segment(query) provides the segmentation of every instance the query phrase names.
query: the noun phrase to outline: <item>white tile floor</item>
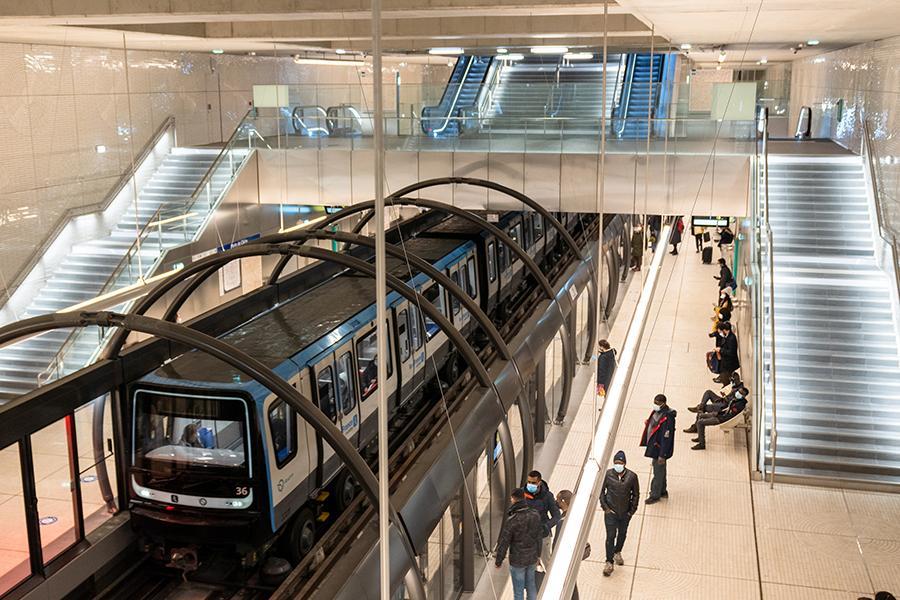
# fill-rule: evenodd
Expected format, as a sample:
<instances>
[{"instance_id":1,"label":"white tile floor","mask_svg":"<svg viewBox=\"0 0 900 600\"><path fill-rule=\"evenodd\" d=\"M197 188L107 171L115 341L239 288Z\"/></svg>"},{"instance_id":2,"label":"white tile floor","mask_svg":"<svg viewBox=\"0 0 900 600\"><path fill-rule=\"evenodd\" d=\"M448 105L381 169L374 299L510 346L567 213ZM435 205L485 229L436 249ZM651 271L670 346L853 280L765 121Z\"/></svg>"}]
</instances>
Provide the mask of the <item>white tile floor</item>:
<instances>
[{"instance_id":1,"label":"white tile floor","mask_svg":"<svg viewBox=\"0 0 900 600\"><path fill-rule=\"evenodd\" d=\"M669 498L649 507L643 504L632 521L623 555L626 563L607 578L602 576L604 535L602 518L595 518L590 537L593 555L581 565L578 581L580 599L779 600L783 599L850 600L884 589L900 593L900 494L894 495L778 484L773 490L763 482L751 482L746 435L741 429L729 434L708 429L707 451L691 451L691 435L680 432L693 421L687 407L698 402L705 389L717 389L706 369L704 355L713 345L707 335L716 291L713 266L702 265L697 255L685 247L682 255L666 257L615 446L628 454L629 467L640 475L643 495L649 487L650 466L637 442L654 395L663 391L678 414L676 449L668 469ZM575 388L581 399L574 398L567 425L554 428L545 444L536 453L536 465L555 490L573 489L589 443L592 412L591 367L579 367ZM506 567L500 570L488 569L471 599L512 598ZM642 282L632 277L620 315L608 336L615 346L620 346Z\"/></svg>"}]
</instances>

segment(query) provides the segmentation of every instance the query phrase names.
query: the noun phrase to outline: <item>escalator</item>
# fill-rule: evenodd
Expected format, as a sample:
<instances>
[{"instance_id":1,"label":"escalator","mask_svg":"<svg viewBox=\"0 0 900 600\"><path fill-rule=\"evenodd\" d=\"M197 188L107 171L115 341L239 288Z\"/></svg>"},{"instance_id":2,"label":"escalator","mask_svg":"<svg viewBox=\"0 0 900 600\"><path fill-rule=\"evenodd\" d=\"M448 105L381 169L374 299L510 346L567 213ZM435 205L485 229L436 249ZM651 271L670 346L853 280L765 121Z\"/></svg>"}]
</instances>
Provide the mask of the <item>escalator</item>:
<instances>
[{"instance_id":1,"label":"escalator","mask_svg":"<svg viewBox=\"0 0 900 600\"><path fill-rule=\"evenodd\" d=\"M675 64L674 56L665 54L636 53L627 55L626 70L619 104L614 108L615 134L618 138L639 139L647 137L650 120L656 118L665 118L667 114L668 96L668 86L671 82Z\"/></svg>"},{"instance_id":2,"label":"escalator","mask_svg":"<svg viewBox=\"0 0 900 600\"><path fill-rule=\"evenodd\" d=\"M455 137L460 134L460 122L459 117L463 116L465 110L474 106L486 77L493 58L488 56L461 56L457 61L439 105L424 108L422 112L422 123L423 131L430 137L440 138Z\"/></svg>"}]
</instances>

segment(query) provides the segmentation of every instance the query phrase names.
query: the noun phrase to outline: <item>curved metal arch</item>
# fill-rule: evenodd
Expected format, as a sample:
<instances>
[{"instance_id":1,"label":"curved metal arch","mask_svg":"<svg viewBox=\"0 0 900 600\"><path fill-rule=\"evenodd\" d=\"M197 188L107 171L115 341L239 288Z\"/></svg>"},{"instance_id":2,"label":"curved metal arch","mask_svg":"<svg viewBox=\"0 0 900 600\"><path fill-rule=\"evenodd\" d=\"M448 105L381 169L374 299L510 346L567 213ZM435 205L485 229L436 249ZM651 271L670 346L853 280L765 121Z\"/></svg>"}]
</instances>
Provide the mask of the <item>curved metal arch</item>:
<instances>
[{"instance_id":1,"label":"curved metal arch","mask_svg":"<svg viewBox=\"0 0 900 600\"><path fill-rule=\"evenodd\" d=\"M308 399L261 362L228 343L183 325L136 314L124 314L102 311L101 312L57 313L35 317L13 323L0 329L0 347L20 339L48 331L59 329L93 326L116 328L120 331L131 331L148 334L196 349L222 361L256 381L296 410L331 446L357 478L373 506L379 506L378 481L366 462L338 428ZM416 554L406 527L397 511L389 504L391 519L406 534L401 536L411 564L416 570ZM425 598L423 587L419 597Z\"/></svg>"},{"instance_id":2,"label":"curved metal arch","mask_svg":"<svg viewBox=\"0 0 900 600\"><path fill-rule=\"evenodd\" d=\"M162 281L133 309L134 314L143 314L162 296L186 278L224 265L236 259L257 256L280 254L294 255L339 264L354 271L374 277L374 266L355 257L318 248L297 245L293 242L284 242L280 244L258 243L248 244L225 252L207 257L182 269L178 274ZM485 367L469 343L444 315L430 302L393 275L387 274L387 285L411 302L418 303L426 315L440 327L464 357L482 386L493 389L502 414L501 442L506 438L512 460L505 464L507 482L515 481L515 461L504 404ZM119 330L113 338L103 357L117 355L128 334Z\"/></svg>"},{"instance_id":3,"label":"curved metal arch","mask_svg":"<svg viewBox=\"0 0 900 600\"><path fill-rule=\"evenodd\" d=\"M417 255L409 253L391 244L386 244L386 254L401 260L408 259L411 264L446 289L452 296L456 297L481 327L504 360L511 362L524 392L526 385L515 359L506 342L491 320L474 300L445 274ZM307 230L266 236L265 241L269 243L303 242L313 239L324 239L373 248L376 242L369 237L349 233L313 230ZM534 424L531 418L531 408L527 396L523 393L519 397L521 423L523 430L523 458L521 467L520 484L524 485L527 474L532 469L534 446ZM212 267L196 275L183 286L176 297L170 304L162 318L166 320L172 320L182 306L199 286L220 268Z\"/></svg>"},{"instance_id":4,"label":"curved metal arch","mask_svg":"<svg viewBox=\"0 0 900 600\"><path fill-rule=\"evenodd\" d=\"M398 198L390 197L389 201L394 205L407 205L427 208L446 212L467 220L491 232L525 263L530 272L538 281L548 299L552 302L555 297L551 286L543 273L530 256L507 234L503 230L482 218L460 208L440 202L426 199ZM569 404L575 370L574 359L574 338L568 328L568 320L560 330L563 342L570 350L564 354L564 372L562 396L566 410ZM316 225L313 229L322 229L356 213L366 210L374 209L374 201L367 201L344 208ZM268 284L274 284L289 261L287 257L281 259L272 272ZM563 412L555 421L560 424L566 416Z\"/></svg>"}]
</instances>

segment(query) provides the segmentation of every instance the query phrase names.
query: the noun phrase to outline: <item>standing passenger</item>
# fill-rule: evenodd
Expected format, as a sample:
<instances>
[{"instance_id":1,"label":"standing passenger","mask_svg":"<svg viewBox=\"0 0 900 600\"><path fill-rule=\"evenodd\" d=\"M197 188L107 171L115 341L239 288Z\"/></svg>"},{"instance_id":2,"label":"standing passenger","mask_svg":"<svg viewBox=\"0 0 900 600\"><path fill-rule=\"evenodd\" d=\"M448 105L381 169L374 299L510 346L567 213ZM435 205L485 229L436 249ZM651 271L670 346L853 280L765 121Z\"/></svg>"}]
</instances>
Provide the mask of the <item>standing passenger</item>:
<instances>
[{"instance_id":1,"label":"standing passenger","mask_svg":"<svg viewBox=\"0 0 900 600\"><path fill-rule=\"evenodd\" d=\"M673 230L671 234L670 242L673 248L670 254L674 255L678 255L678 246L681 242L684 228L683 220L682 217L677 217L673 226Z\"/></svg>"},{"instance_id":2,"label":"standing passenger","mask_svg":"<svg viewBox=\"0 0 900 600\"><path fill-rule=\"evenodd\" d=\"M696 253L700 253L703 249L705 228L700 226L693 228L693 236L695 240Z\"/></svg>"},{"instance_id":3,"label":"standing passenger","mask_svg":"<svg viewBox=\"0 0 900 600\"><path fill-rule=\"evenodd\" d=\"M637 225L634 230L631 240L631 270L636 272L641 270L642 258L644 250L644 241L642 229L640 225Z\"/></svg>"},{"instance_id":4,"label":"standing passenger","mask_svg":"<svg viewBox=\"0 0 900 600\"><path fill-rule=\"evenodd\" d=\"M659 394L654 397L654 406L653 411L645 423L645 427L641 437L640 446L646 447L645 456L651 458L653 474L650 487L650 494L644 503L651 504L658 502L660 498L668 497L666 481L666 462L673 455L674 447L676 411L671 409L667 406L667 399L665 395Z\"/></svg>"},{"instance_id":5,"label":"standing passenger","mask_svg":"<svg viewBox=\"0 0 900 600\"><path fill-rule=\"evenodd\" d=\"M510 506L500 532L495 554L495 567L500 569L508 549L510 575L512 583L514 600L524 600L526 590L528 600L537 600L537 587L535 579L536 566L540 555L542 530L541 519L537 512L526 502L526 494L520 487L512 492Z\"/></svg>"},{"instance_id":6,"label":"standing passenger","mask_svg":"<svg viewBox=\"0 0 900 600\"><path fill-rule=\"evenodd\" d=\"M722 322L718 325L720 340L718 344L719 376L713 380L723 385L728 385L734 372L740 368L738 343L730 322Z\"/></svg>"},{"instance_id":7,"label":"standing passenger","mask_svg":"<svg viewBox=\"0 0 900 600\"><path fill-rule=\"evenodd\" d=\"M604 511L604 519L606 530L606 562L603 572L604 576L610 576L614 569L614 565L623 565L624 561L621 555L631 517L638 510L640 494L638 477L634 472L626 468L626 454L620 450L615 454L613 468L607 471L601 491L600 498L601 507Z\"/></svg>"},{"instance_id":8,"label":"standing passenger","mask_svg":"<svg viewBox=\"0 0 900 600\"><path fill-rule=\"evenodd\" d=\"M528 473L525 491L526 503L538 512L543 526L543 536L540 557L545 572L549 567L552 550L552 539L551 535L554 527L560 522L560 511L554 497L549 488L548 484L542 480L542 474L535 470Z\"/></svg>"},{"instance_id":9,"label":"standing passenger","mask_svg":"<svg viewBox=\"0 0 900 600\"><path fill-rule=\"evenodd\" d=\"M603 339L598 342L597 375L597 394L601 396L606 396L617 365L616 360L616 351L612 349L607 339Z\"/></svg>"}]
</instances>

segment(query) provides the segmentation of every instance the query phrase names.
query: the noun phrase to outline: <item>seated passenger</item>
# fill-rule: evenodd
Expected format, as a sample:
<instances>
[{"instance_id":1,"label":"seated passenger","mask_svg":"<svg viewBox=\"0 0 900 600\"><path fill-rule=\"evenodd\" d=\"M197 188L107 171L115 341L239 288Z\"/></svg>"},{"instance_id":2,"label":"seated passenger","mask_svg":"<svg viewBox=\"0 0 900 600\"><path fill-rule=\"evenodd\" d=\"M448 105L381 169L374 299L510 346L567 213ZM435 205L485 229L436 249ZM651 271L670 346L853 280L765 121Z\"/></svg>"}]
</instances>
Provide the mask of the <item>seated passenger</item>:
<instances>
[{"instance_id":1,"label":"seated passenger","mask_svg":"<svg viewBox=\"0 0 900 600\"><path fill-rule=\"evenodd\" d=\"M717 412L726 405L734 396L742 386L741 378L739 373L736 372L732 374L730 382L732 387L728 394L718 393L708 389L704 394L699 404L688 408L690 412L698 413L705 412Z\"/></svg>"},{"instance_id":2,"label":"seated passenger","mask_svg":"<svg viewBox=\"0 0 900 600\"><path fill-rule=\"evenodd\" d=\"M199 423L190 423L185 426L181 439L179 443L183 446L202 448L202 444L199 438L198 432L199 428Z\"/></svg>"},{"instance_id":3,"label":"seated passenger","mask_svg":"<svg viewBox=\"0 0 900 600\"><path fill-rule=\"evenodd\" d=\"M746 387L741 387L735 394L734 398L723 408L716 412L709 412L699 413L696 418L695 423L690 427L683 431L687 433L696 433L698 437L691 440L697 444L691 450L701 450L705 449L705 426L711 426L718 425L727 421L737 416L745 409L749 392Z\"/></svg>"},{"instance_id":4,"label":"seated passenger","mask_svg":"<svg viewBox=\"0 0 900 600\"><path fill-rule=\"evenodd\" d=\"M728 292L726 288L720 290L719 300L715 311L718 317L718 320L723 322L730 321L734 306L729 292Z\"/></svg>"}]
</instances>

